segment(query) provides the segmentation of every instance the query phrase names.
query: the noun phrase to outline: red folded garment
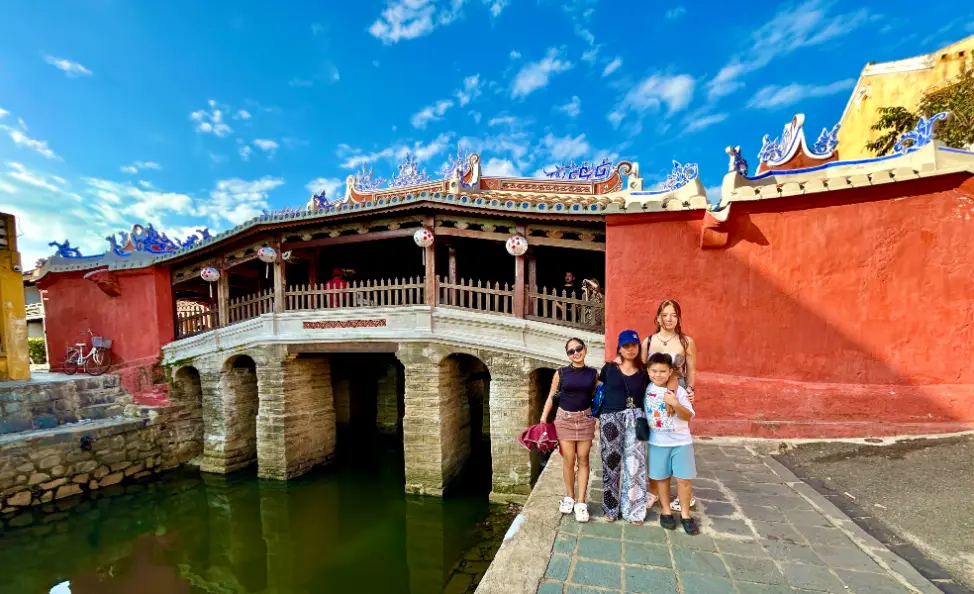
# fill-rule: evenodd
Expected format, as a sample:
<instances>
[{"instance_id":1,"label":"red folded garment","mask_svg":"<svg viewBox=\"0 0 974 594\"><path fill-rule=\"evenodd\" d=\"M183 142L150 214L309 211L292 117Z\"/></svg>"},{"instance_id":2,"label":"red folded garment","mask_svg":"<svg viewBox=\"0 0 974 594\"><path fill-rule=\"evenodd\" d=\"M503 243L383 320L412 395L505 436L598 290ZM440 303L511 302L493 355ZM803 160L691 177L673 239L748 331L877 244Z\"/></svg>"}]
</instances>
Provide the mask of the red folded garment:
<instances>
[{"instance_id":1,"label":"red folded garment","mask_svg":"<svg viewBox=\"0 0 974 594\"><path fill-rule=\"evenodd\" d=\"M554 424L548 423L543 423L529 427L522 432L518 439L519 443L525 448L533 451L546 452L552 451L558 447L558 441L557 432Z\"/></svg>"}]
</instances>

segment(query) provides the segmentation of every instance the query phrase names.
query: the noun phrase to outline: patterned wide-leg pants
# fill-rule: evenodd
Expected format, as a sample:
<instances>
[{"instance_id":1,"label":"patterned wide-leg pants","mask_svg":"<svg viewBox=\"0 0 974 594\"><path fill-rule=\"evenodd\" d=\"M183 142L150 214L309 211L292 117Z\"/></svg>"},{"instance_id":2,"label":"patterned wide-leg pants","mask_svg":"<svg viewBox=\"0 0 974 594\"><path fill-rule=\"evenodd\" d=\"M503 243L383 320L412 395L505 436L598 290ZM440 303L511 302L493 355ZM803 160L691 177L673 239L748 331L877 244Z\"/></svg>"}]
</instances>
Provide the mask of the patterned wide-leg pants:
<instances>
[{"instance_id":1,"label":"patterned wide-leg pants","mask_svg":"<svg viewBox=\"0 0 974 594\"><path fill-rule=\"evenodd\" d=\"M641 409L629 409L620 412L600 414L600 443L603 466L603 512L608 519L617 519L621 515L626 521L643 521L646 515L647 453L647 444L636 439L635 430L635 419L644 414Z\"/></svg>"}]
</instances>

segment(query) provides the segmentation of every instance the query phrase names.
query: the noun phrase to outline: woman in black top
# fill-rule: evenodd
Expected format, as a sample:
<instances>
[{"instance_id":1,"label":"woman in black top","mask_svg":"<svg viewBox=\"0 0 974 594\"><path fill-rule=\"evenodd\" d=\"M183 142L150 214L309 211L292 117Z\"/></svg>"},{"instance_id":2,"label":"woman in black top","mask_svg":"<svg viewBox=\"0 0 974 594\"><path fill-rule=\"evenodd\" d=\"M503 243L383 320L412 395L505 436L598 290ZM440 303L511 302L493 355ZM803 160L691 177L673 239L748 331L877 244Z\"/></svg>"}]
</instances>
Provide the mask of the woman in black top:
<instances>
[{"instance_id":1,"label":"woman in black top","mask_svg":"<svg viewBox=\"0 0 974 594\"><path fill-rule=\"evenodd\" d=\"M563 457L563 476L566 494L559 507L562 514L574 513L577 521L588 522L589 514L585 499L589 478L589 456L595 429L595 421L591 414L592 399L597 382L597 370L585 365L586 346L582 340L572 337L565 346L571 364L556 371L540 422L545 424L554 405L554 399L558 395L559 403L554 424L557 431L560 450ZM578 501L575 500L575 471L576 459L578 467Z\"/></svg>"},{"instance_id":2,"label":"woman in black top","mask_svg":"<svg viewBox=\"0 0 974 594\"><path fill-rule=\"evenodd\" d=\"M645 416L643 404L648 383L648 376L642 361L639 335L633 330L626 330L619 334L618 345L619 363L610 362L603 367L599 379L604 385L605 394L599 416L603 470L603 510L607 520L614 521L621 515L624 519L640 526L645 519L647 506L647 444L636 439L636 419Z\"/></svg>"}]
</instances>

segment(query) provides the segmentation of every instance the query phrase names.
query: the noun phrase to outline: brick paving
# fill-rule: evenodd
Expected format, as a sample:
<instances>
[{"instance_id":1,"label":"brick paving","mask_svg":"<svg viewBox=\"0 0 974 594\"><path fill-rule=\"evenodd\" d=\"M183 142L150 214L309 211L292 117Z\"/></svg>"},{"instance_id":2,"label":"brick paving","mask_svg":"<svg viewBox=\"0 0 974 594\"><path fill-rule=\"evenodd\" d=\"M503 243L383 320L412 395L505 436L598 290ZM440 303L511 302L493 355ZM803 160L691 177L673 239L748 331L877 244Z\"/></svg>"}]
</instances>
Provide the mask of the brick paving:
<instances>
[{"instance_id":1,"label":"brick paving","mask_svg":"<svg viewBox=\"0 0 974 594\"><path fill-rule=\"evenodd\" d=\"M658 505L651 510L643 527L620 521L607 523L601 515L601 477L597 451L593 450L593 478L589 496L591 522L579 525L572 516L563 517L539 594L579 594L600 592L670 594L771 594L801 592L876 594L915 592L935 594L941 590L849 520L831 504L769 456L740 445L714 445L699 441L696 446L698 474L694 489L697 505L694 512L701 527L701 535L687 536L680 527L672 532L658 526Z\"/></svg>"}]
</instances>

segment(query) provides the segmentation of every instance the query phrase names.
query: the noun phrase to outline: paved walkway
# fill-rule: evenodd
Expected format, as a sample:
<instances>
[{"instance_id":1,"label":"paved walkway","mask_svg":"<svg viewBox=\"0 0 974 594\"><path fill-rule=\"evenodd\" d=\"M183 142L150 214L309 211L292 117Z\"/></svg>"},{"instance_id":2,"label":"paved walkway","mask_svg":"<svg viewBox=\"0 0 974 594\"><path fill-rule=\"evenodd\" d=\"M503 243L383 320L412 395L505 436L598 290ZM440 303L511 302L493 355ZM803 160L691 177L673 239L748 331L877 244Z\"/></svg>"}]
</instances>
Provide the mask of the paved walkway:
<instances>
[{"instance_id":1,"label":"paved walkway","mask_svg":"<svg viewBox=\"0 0 974 594\"><path fill-rule=\"evenodd\" d=\"M702 534L690 538L682 530L666 531L658 525L658 505L652 509L645 526L637 527L621 521L606 523L601 516L601 478L597 453L593 450L593 482L590 495L592 520L580 526L570 515L562 520L539 594L576 594L600 592L627 592L701 594L769 594L800 592L875 594L914 592L939 593L939 589L846 517L840 511L769 456L756 453L750 447L697 443L696 456L699 476L694 488Z\"/></svg>"}]
</instances>

